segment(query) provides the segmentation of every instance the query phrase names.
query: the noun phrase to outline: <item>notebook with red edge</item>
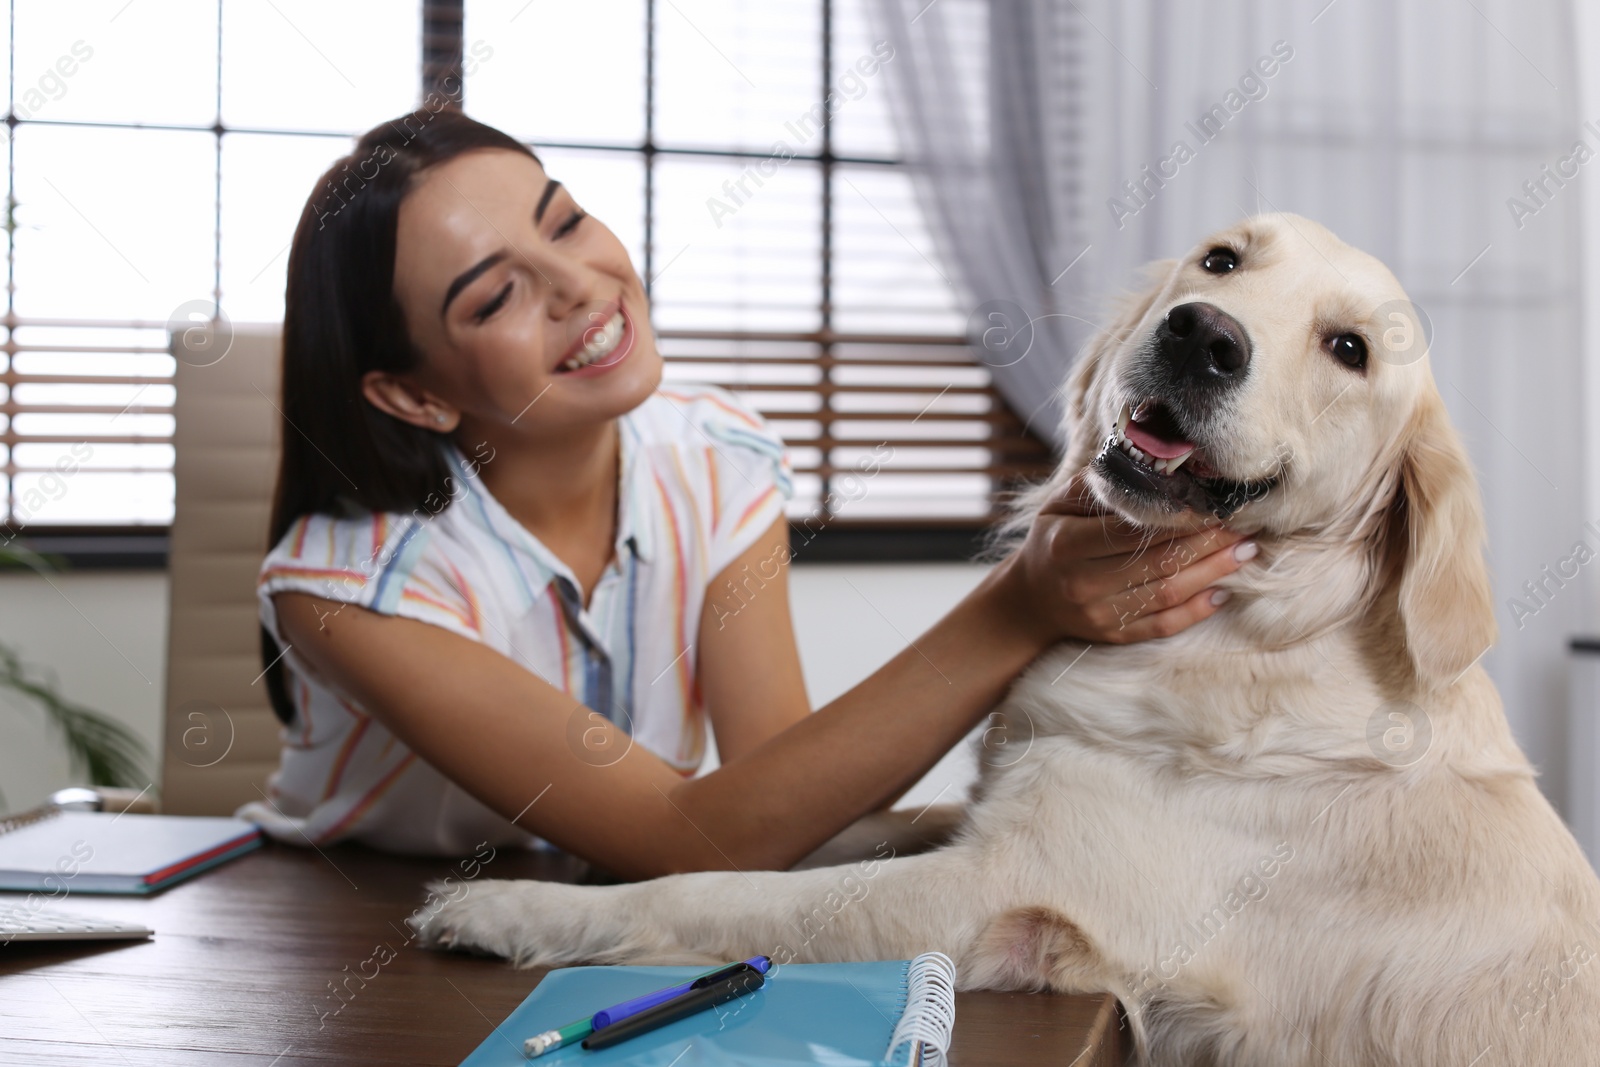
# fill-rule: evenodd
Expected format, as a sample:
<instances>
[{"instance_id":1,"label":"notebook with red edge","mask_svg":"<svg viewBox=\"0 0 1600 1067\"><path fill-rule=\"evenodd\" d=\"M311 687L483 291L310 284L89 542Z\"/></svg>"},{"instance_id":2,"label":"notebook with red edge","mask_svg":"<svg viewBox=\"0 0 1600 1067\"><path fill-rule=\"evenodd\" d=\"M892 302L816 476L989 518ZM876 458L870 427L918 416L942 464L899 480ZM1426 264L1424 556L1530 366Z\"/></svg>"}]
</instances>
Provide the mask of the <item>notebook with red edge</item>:
<instances>
[{"instance_id":1,"label":"notebook with red edge","mask_svg":"<svg viewBox=\"0 0 1600 1067\"><path fill-rule=\"evenodd\" d=\"M58 811L0 832L0 890L60 893L150 894L258 847L262 839L256 825L235 818L124 814Z\"/></svg>"}]
</instances>

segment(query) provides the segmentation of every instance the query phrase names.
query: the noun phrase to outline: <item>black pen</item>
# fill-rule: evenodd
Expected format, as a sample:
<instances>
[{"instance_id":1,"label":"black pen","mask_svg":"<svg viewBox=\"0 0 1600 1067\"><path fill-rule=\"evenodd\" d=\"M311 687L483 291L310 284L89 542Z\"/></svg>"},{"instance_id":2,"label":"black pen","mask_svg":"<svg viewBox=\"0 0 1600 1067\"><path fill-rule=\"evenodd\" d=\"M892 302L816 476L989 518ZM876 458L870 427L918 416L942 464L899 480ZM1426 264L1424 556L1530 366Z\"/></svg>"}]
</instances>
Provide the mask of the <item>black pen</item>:
<instances>
[{"instance_id":1,"label":"black pen","mask_svg":"<svg viewBox=\"0 0 1600 1067\"><path fill-rule=\"evenodd\" d=\"M727 1002L761 988L766 980L757 970L749 969L732 974L721 980L689 991L678 997L596 1031L582 1041L582 1047L591 1050L603 1049L669 1024L678 1020Z\"/></svg>"},{"instance_id":2,"label":"black pen","mask_svg":"<svg viewBox=\"0 0 1600 1067\"><path fill-rule=\"evenodd\" d=\"M752 970L759 970L764 974L764 970L755 966L749 961L740 961L695 979L691 984L690 989L697 989ZM756 957L757 960L765 960L767 957Z\"/></svg>"}]
</instances>

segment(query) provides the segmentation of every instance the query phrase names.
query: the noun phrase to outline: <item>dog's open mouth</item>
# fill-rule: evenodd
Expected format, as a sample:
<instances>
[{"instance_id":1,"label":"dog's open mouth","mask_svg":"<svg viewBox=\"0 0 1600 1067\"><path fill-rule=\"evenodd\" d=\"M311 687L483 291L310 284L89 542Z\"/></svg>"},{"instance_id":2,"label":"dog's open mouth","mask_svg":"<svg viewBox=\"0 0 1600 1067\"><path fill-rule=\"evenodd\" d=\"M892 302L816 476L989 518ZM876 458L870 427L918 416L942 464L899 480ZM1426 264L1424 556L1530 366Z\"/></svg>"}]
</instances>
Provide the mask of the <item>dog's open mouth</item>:
<instances>
[{"instance_id":1,"label":"dog's open mouth","mask_svg":"<svg viewBox=\"0 0 1600 1067\"><path fill-rule=\"evenodd\" d=\"M1224 520L1252 500L1260 498L1277 484L1277 475L1254 481L1241 481L1223 477L1210 464L1202 448L1193 441L1169 406L1158 398L1148 398L1135 405L1123 404L1115 426L1093 464L1096 470L1111 483L1148 504L1155 503L1170 511L1192 510L1211 513Z\"/></svg>"}]
</instances>

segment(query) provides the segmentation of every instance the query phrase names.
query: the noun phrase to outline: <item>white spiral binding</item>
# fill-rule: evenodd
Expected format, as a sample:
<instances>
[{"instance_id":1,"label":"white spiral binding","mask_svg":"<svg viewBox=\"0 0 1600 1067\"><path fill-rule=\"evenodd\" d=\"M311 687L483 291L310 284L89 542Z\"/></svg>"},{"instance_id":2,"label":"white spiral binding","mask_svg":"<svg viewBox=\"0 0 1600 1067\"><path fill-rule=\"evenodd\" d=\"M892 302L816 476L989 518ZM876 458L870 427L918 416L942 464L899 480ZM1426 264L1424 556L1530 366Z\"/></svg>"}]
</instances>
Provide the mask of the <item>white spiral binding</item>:
<instances>
[{"instance_id":1,"label":"white spiral binding","mask_svg":"<svg viewBox=\"0 0 1600 1067\"><path fill-rule=\"evenodd\" d=\"M927 952L916 957L909 963L907 1005L893 1033L884 1060L894 1062L901 1047L910 1044L908 1062L931 1067L944 1067L954 1025L956 976L953 961L942 952Z\"/></svg>"}]
</instances>

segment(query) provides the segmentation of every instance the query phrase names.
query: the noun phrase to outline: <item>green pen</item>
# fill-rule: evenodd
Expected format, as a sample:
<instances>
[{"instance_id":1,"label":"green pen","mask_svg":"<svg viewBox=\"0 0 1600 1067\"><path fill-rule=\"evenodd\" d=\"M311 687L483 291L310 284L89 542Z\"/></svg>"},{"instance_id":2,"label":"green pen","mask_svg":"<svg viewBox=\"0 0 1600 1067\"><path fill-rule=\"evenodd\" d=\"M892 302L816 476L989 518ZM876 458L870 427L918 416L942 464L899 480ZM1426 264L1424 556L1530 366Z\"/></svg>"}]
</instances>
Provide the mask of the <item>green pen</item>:
<instances>
[{"instance_id":1,"label":"green pen","mask_svg":"<svg viewBox=\"0 0 1600 1067\"><path fill-rule=\"evenodd\" d=\"M593 1032L590 1016L554 1030L547 1031L525 1040L523 1044L523 1054L529 1058L536 1058L546 1053L581 1041Z\"/></svg>"},{"instance_id":2,"label":"green pen","mask_svg":"<svg viewBox=\"0 0 1600 1067\"><path fill-rule=\"evenodd\" d=\"M523 1044L524 1057L535 1058L568 1045L580 1042L594 1032L592 1015L553 1030L546 1031L526 1039ZM696 976L691 981L716 975L742 964L735 963L713 968ZM764 973L768 961L765 957L756 957L746 962Z\"/></svg>"}]
</instances>

